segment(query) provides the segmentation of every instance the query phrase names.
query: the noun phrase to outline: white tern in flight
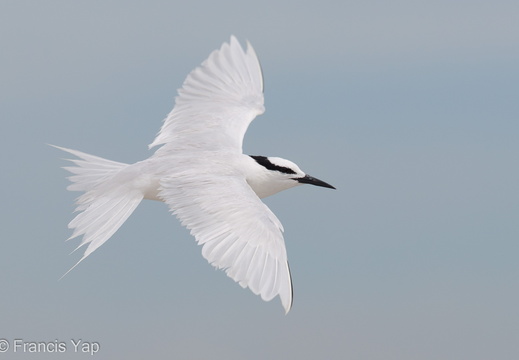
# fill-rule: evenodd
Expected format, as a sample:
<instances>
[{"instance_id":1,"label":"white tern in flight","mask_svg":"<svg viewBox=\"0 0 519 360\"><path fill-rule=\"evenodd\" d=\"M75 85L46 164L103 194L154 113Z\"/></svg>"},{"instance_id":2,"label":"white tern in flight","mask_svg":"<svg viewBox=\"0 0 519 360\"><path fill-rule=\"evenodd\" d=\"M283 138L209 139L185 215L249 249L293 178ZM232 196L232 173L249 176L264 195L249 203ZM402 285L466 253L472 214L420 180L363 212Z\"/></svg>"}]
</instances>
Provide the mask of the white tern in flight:
<instances>
[{"instance_id":1,"label":"white tern in flight","mask_svg":"<svg viewBox=\"0 0 519 360\"><path fill-rule=\"evenodd\" d=\"M301 184L310 184L334 189L334 187L303 172L295 163L279 157L251 156L242 154L242 143L246 130L253 119L264 112L263 79L259 61L251 45L244 51L233 35L229 43L225 43L197 68L188 75L176 97L174 107L165 120L159 133L149 147L160 146L153 155L146 160L131 164L116 162L74 150L58 147L80 159L69 160L76 165L64 168L72 173L68 190L85 192L76 201L78 214L68 225L74 230L70 239L84 235L78 248L87 245L84 255L73 268L111 237L144 199L163 201L202 246L202 254L213 266L224 270L228 276L267 302L278 295L287 314L292 305L292 285L283 236L283 227L277 217L260 199Z\"/></svg>"}]
</instances>

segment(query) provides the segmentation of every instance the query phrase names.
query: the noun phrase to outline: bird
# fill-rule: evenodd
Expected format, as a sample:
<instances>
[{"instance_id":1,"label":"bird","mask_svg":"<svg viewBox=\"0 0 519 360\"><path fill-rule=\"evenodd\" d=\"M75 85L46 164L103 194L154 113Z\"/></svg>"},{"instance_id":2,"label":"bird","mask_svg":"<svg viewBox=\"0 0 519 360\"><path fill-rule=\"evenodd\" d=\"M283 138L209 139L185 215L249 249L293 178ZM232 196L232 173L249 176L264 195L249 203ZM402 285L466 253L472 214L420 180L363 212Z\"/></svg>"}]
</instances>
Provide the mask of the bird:
<instances>
[{"instance_id":1,"label":"bird","mask_svg":"<svg viewBox=\"0 0 519 360\"><path fill-rule=\"evenodd\" d=\"M284 230L280 221L261 199L302 184L308 184L331 189L335 187L304 172L292 161L277 157L242 154L242 142L249 124L259 115L264 113L263 74L257 55L248 41L245 50L234 35L189 74L178 91L173 109L167 116L149 149L156 148L155 152L145 160L130 164L113 161L72 149L51 145L74 156L70 161L72 165L63 168L72 173L67 190L83 192L76 200L76 215L68 226L74 232L68 240L83 236L75 251L86 246L82 257L64 276L108 240L130 216L143 199L165 202L171 211L202 247L202 255L211 265L222 270L243 288L247 288L267 302L278 296L286 314L291 310L293 295L292 282L283 235Z\"/></svg>"}]
</instances>

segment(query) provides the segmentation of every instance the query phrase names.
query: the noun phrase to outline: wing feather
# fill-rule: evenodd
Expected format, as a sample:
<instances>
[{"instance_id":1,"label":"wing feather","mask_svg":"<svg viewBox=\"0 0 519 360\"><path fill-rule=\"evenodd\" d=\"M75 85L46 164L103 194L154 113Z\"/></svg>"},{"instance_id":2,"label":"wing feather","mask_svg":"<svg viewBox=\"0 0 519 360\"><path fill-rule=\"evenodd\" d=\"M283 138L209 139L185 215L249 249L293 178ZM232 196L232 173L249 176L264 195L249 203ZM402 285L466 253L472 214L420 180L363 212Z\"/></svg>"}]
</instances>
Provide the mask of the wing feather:
<instances>
[{"instance_id":1,"label":"wing feather","mask_svg":"<svg viewBox=\"0 0 519 360\"><path fill-rule=\"evenodd\" d=\"M193 70L187 77L178 93L173 109L164 121L162 128L150 147L164 145L156 151L156 155L166 155L179 150L229 150L241 153L243 137L251 121L258 115L264 112L263 84L261 70L258 59L249 43L245 52L236 38L232 36L229 43L224 43L219 50L213 51L200 67Z\"/></svg>"},{"instance_id":2,"label":"wing feather","mask_svg":"<svg viewBox=\"0 0 519 360\"><path fill-rule=\"evenodd\" d=\"M169 205L171 210L188 229L202 247L202 254L213 266L226 271L227 275L244 287L250 288L253 293L261 296L263 300L269 301L279 294L286 312L290 310L292 299L291 282L286 253L280 222L270 210L256 195L242 176L237 176L209 171L205 172L198 170L198 165L183 171L172 171L171 175L161 183L160 197Z\"/></svg>"}]
</instances>

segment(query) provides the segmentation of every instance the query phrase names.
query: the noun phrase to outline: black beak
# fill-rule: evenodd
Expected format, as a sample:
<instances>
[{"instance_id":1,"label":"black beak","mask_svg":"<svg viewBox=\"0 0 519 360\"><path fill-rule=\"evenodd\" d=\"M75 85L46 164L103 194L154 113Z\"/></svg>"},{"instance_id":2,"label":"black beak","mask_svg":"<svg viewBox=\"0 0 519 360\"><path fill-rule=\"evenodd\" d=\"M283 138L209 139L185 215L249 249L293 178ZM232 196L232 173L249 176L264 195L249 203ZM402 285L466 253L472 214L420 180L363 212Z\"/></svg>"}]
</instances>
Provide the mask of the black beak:
<instances>
[{"instance_id":1,"label":"black beak","mask_svg":"<svg viewBox=\"0 0 519 360\"><path fill-rule=\"evenodd\" d=\"M311 176L307 175L303 176L305 177L299 178L295 178L293 179L299 182L299 183L315 185L316 186L324 187L333 189L337 189L335 187L325 182Z\"/></svg>"}]
</instances>

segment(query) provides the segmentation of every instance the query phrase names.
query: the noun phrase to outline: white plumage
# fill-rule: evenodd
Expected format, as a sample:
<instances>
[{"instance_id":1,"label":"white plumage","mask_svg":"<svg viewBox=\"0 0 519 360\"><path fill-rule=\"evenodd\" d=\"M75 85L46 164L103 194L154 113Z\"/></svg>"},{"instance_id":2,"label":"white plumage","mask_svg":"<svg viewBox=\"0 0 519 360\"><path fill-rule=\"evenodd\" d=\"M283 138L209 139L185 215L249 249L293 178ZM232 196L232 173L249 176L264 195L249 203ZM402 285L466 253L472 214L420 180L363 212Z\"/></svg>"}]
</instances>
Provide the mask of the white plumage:
<instances>
[{"instance_id":1,"label":"white plumage","mask_svg":"<svg viewBox=\"0 0 519 360\"><path fill-rule=\"evenodd\" d=\"M73 150L61 148L80 159L71 160L76 166L66 167L73 175L68 190L85 192L77 200L77 209L80 213L70 222L69 227L75 230L71 238L84 235L79 247L87 246L82 258L74 267L110 238L131 214L143 199L164 201L202 247L202 255L214 266L225 270L228 276L267 301L279 295L286 312L290 310L292 299L292 286L280 221L260 199L286 189L305 183L332 188L332 186L305 174L297 165L285 159L243 155L242 142L248 126L255 117L264 112L262 74L258 59L250 44L243 50L234 36L225 44L188 75L176 99L174 108L165 120L162 128L150 147L161 146L150 158L130 165L112 161Z\"/></svg>"}]
</instances>

